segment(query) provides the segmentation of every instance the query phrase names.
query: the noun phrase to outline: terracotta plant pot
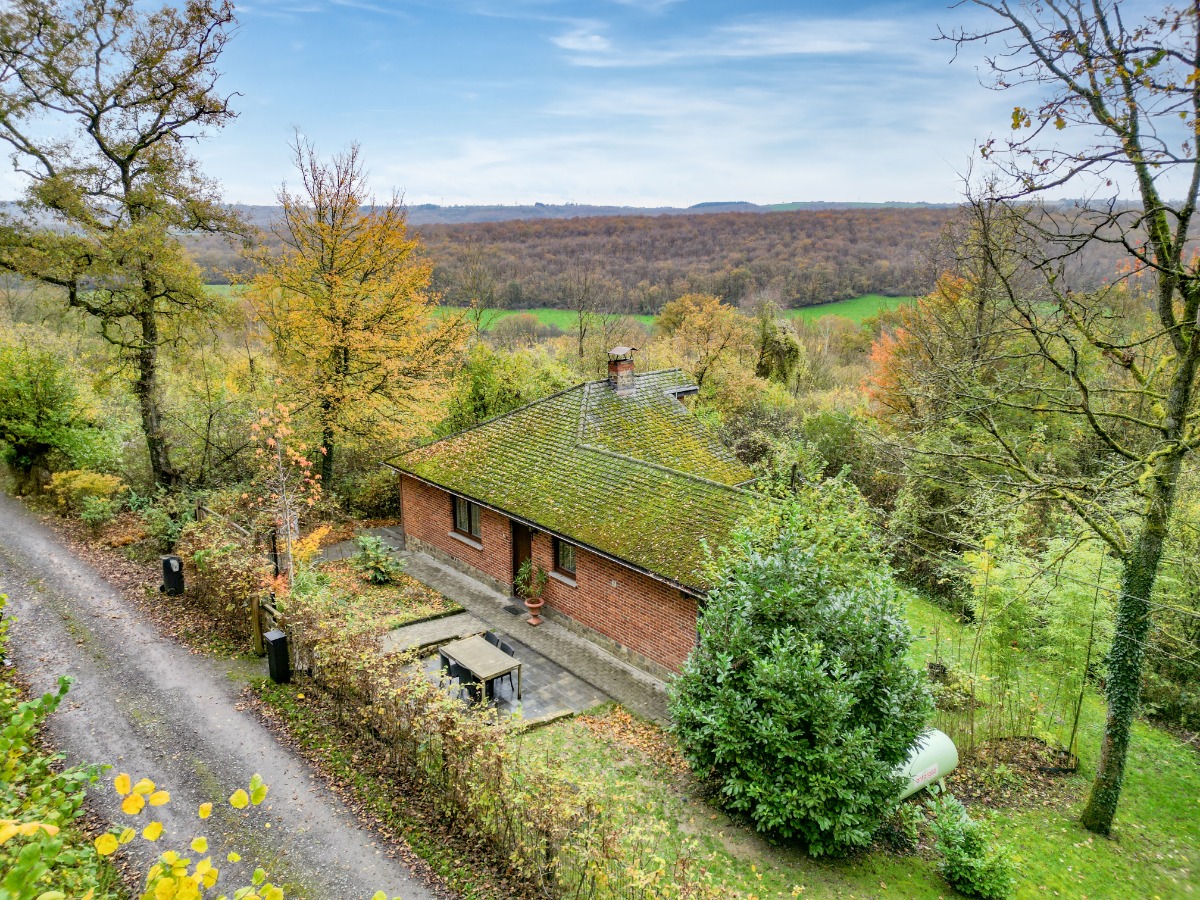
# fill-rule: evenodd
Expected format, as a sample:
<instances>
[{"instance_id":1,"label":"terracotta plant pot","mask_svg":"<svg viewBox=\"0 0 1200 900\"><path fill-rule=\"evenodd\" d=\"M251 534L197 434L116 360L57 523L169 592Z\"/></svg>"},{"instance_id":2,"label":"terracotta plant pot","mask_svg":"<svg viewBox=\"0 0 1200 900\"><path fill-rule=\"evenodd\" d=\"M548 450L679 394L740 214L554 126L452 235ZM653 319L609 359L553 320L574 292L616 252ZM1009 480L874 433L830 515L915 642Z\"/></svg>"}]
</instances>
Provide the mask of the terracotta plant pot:
<instances>
[{"instance_id":1,"label":"terracotta plant pot","mask_svg":"<svg viewBox=\"0 0 1200 900\"><path fill-rule=\"evenodd\" d=\"M523 602L531 614L529 619L527 619L527 623L533 626L540 625L543 621L539 614L544 604L543 600L539 598L533 599L526 598Z\"/></svg>"}]
</instances>

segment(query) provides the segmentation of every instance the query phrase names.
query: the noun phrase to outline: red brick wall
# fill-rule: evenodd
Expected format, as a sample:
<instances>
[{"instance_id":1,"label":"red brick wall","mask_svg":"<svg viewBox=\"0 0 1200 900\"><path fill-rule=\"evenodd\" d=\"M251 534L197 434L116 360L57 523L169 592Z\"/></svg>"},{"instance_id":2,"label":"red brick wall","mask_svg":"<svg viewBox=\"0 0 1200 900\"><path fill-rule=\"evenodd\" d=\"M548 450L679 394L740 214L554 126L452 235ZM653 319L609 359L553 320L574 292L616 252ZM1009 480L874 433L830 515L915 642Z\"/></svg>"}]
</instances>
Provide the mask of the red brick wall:
<instances>
[{"instance_id":1,"label":"red brick wall","mask_svg":"<svg viewBox=\"0 0 1200 900\"><path fill-rule=\"evenodd\" d=\"M544 595L547 606L635 652L678 672L696 640L697 601L654 579L579 547L576 553L576 578L573 586L551 577ZM452 508L450 494L405 475L401 481L405 532L506 584L512 584L512 556L510 522L506 517L486 509L481 509L481 551L452 537ZM548 571L554 570L552 537L544 532L536 533L532 541L534 562Z\"/></svg>"},{"instance_id":2,"label":"red brick wall","mask_svg":"<svg viewBox=\"0 0 1200 900\"><path fill-rule=\"evenodd\" d=\"M480 523L482 551L453 537L453 516L451 494L405 475L401 484L404 527L406 532L483 572L500 582L512 585L512 557L510 524L508 518L485 508L481 509Z\"/></svg>"},{"instance_id":3,"label":"red brick wall","mask_svg":"<svg viewBox=\"0 0 1200 900\"><path fill-rule=\"evenodd\" d=\"M696 641L697 600L661 582L581 548L577 548L575 587L551 577L544 595L548 606L673 671L678 672ZM552 536L540 532L533 540L534 562L550 572L554 566Z\"/></svg>"}]
</instances>

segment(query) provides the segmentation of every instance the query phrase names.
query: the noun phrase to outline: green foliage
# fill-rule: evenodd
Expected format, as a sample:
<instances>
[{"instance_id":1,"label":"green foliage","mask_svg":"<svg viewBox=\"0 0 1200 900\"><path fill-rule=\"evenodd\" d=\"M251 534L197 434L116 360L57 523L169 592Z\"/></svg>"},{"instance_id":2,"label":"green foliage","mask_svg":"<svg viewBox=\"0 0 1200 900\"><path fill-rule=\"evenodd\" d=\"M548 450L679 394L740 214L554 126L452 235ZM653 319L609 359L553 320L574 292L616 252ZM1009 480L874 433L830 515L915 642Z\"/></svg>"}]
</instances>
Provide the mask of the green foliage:
<instances>
[{"instance_id":1,"label":"green foliage","mask_svg":"<svg viewBox=\"0 0 1200 900\"><path fill-rule=\"evenodd\" d=\"M45 720L59 706L69 690L71 679L61 678L56 691L21 703L15 686L7 681L0 682L0 712L5 726L0 730L0 839L0 899L5 900L34 900L55 889L61 892L58 896L82 897L91 889L96 900L118 896L117 878L74 825L80 814L87 786L97 778L95 767L60 769L61 757L48 755L39 747L38 732ZM7 644L7 619L0 623L0 653ZM0 609L6 598L0 594Z\"/></svg>"},{"instance_id":2,"label":"green foliage","mask_svg":"<svg viewBox=\"0 0 1200 900\"><path fill-rule=\"evenodd\" d=\"M401 510L399 483L399 476L393 471L376 466L368 472L345 480L338 488L352 514L369 518L394 518L400 516Z\"/></svg>"},{"instance_id":3,"label":"green foliage","mask_svg":"<svg viewBox=\"0 0 1200 900\"><path fill-rule=\"evenodd\" d=\"M101 527L113 520L120 510L120 505L118 501L91 496L86 496L83 500L79 515L83 523L94 529Z\"/></svg>"},{"instance_id":4,"label":"green foliage","mask_svg":"<svg viewBox=\"0 0 1200 900\"><path fill-rule=\"evenodd\" d=\"M103 440L99 431L92 427L81 398L79 388L68 366L55 353L23 345L0 346L0 456L24 481L36 468L51 469L56 462L77 463L94 457Z\"/></svg>"},{"instance_id":5,"label":"green foliage","mask_svg":"<svg viewBox=\"0 0 1200 900\"><path fill-rule=\"evenodd\" d=\"M970 817L961 803L949 793L927 803L933 815L930 826L935 838L935 848L941 856L940 870L949 883L965 895L983 900L1005 900L1013 895L1015 887L1015 876L1012 861L1004 848L989 846L988 837L985 827Z\"/></svg>"},{"instance_id":6,"label":"green foliage","mask_svg":"<svg viewBox=\"0 0 1200 900\"><path fill-rule=\"evenodd\" d=\"M394 548L384 543L379 537L363 534L354 541L360 550L352 558L352 563L364 580L377 585L391 584L403 572L404 566L401 560L392 555Z\"/></svg>"},{"instance_id":7,"label":"green foliage","mask_svg":"<svg viewBox=\"0 0 1200 900\"><path fill-rule=\"evenodd\" d=\"M235 640L248 641L250 636L251 601L254 596L265 592L272 572L265 559L244 536L220 517L211 516L201 521L193 521L183 525L179 533L177 548L187 567L186 587L188 595L207 611L215 628L219 628Z\"/></svg>"},{"instance_id":8,"label":"green foliage","mask_svg":"<svg viewBox=\"0 0 1200 900\"><path fill-rule=\"evenodd\" d=\"M543 351L526 350L517 352L498 351L483 343L476 343L469 350L459 378L456 392L450 403L447 417L437 429L439 435L452 434L567 388L576 380L570 371Z\"/></svg>"},{"instance_id":9,"label":"green foliage","mask_svg":"<svg viewBox=\"0 0 1200 900\"><path fill-rule=\"evenodd\" d=\"M740 532L716 566L714 584L699 618L700 641L672 688L671 710L680 744L697 772L714 778L725 806L748 816L758 829L772 837L801 840L815 856L868 846L880 824L893 808L903 784L893 773L921 731L932 706L924 681L904 660L911 636L901 613L901 595L888 570L880 563L860 497L847 483L837 480L768 506L755 523Z\"/></svg>"},{"instance_id":10,"label":"green foliage","mask_svg":"<svg viewBox=\"0 0 1200 900\"><path fill-rule=\"evenodd\" d=\"M540 598L549 580L549 575L546 570L539 566L535 567L531 558L527 558L522 563L514 577L514 589L521 598L535 601Z\"/></svg>"},{"instance_id":11,"label":"green foliage","mask_svg":"<svg viewBox=\"0 0 1200 900\"><path fill-rule=\"evenodd\" d=\"M126 489L120 478L115 476L83 470L72 470L53 474L49 483L48 492L62 513L67 514L79 515L83 512L88 501L107 503L114 501Z\"/></svg>"},{"instance_id":12,"label":"green foliage","mask_svg":"<svg viewBox=\"0 0 1200 900\"><path fill-rule=\"evenodd\" d=\"M182 492L171 492L161 488L140 507L139 513L147 532L161 552L169 552L175 548L187 524L195 520L195 505L192 497Z\"/></svg>"},{"instance_id":13,"label":"green foliage","mask_svg":"<svg viewBox=\"0 0 1200 900\"><path fill-rule=\"evenodd\" d=\"M927 820L920 804L912 802L903 802L896 807L891 816L885 820L876 835L887 847L897 852L910 852L916 849L920 840L920 830Z\"/></svg>"}]
</instances>

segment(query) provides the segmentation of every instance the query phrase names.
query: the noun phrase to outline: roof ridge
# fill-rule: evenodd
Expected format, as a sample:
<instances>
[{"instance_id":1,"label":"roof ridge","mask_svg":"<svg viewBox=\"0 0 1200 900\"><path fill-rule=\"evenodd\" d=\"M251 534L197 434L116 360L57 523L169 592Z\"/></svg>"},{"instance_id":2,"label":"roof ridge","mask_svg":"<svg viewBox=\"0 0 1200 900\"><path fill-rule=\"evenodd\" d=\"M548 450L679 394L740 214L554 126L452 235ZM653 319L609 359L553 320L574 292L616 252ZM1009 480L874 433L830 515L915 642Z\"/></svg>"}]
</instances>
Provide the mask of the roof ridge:
<instances>
[{"instance_id":1,"label":"roof ridge","mask_svg":"<svg viewBox=\"0 0 1200 900\"><path fill-rule=\"evenodd\" d=\"M678 372L681 374L686 375L680 366L642 372L634 372L635 379L654 375L658 375L673 372ZM584 385L605 384L610 380L607 377L583 382L581 386Z\"/></svg>"}]
</instances>

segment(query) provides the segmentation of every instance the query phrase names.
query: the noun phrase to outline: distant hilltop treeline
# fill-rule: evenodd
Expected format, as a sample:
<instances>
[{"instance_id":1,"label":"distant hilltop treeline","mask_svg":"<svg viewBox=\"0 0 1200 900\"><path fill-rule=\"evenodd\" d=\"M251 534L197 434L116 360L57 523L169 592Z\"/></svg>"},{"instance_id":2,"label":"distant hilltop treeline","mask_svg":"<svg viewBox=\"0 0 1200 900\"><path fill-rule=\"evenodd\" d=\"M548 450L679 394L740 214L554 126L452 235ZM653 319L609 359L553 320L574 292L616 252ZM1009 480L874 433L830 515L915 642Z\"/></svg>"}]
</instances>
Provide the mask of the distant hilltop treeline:
<instances>
[{"instance_id":1,"label":"distant hilltop treeline","mask_svg":"<svg viewBox=\"0 0 1200 900\"><path fill-rule=\"evenodd\" d=\"M568 203L562 204L465 205L412 204L407 206L409 222L414 225L441 224L465 224L517 220L567 219L586 217L688 215L723 212L755 212L759 213L804 210L899 208L919 209L948 208L954 204L890 201L880 202L804 201L763 205L742 201L709 201L686 207L640 207ZM235 204L236 208L249 220L261 226L269 223L279 216L279 206Z\"/></svg>"},{"instance_id":2,"label":"distant hilltop treeline","mask_svg":"<svg viewBox=\"0 0 1200 900\"><path fill-rule=\"evenodd\" d=\"M688 292L712 293L734 304L765 295L784 308L798 308L865 295L918 296L929 293L945 260L945 233L961 214L958 206L931 204L806 204L797 209L740 211L727 204L703 204L688 211L585 215L585 211L609 208L571 205L548 207L544 217L457 223L423 221L423 206L409 209L409 222L434 265L434 286L445 303L466 304L479 299L499 308L570 308L581 303L611 312L656 314L666 302ZM251 274L236 249L217 237L191 237L186 244L212 282L226 282L231 273ZM1092 286L1116 272L1123 251L1116 247L1090 252L1075 273L1080 288ZM265 230L279 213L277 206L240 206L245 219ZM433 207L437 210L471 210L480 215L489 207ZM550 209L574 212L565 218L549 214ZM527 207L496 207L513 212Z\"/></svg>"}]
</instances>

